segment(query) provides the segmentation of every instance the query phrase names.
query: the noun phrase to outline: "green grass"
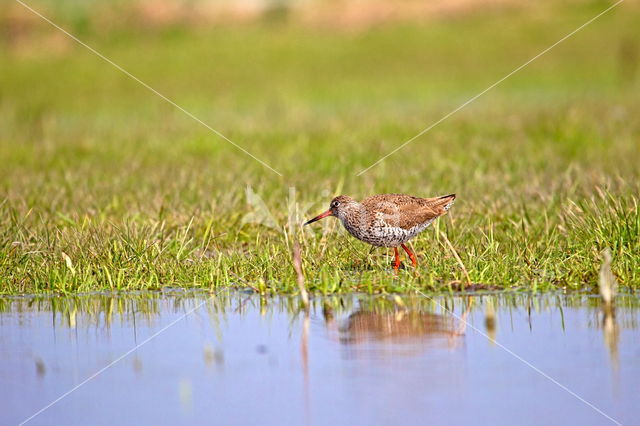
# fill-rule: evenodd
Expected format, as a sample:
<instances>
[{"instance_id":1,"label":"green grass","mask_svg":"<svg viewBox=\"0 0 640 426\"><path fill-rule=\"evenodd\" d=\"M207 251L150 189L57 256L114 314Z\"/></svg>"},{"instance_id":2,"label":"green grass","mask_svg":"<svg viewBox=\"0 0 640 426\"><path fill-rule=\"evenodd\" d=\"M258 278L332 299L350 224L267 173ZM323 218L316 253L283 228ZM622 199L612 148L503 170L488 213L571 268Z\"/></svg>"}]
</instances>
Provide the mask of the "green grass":
<instances>
[{"instance_id":1,"label":"green grass","mask_svg":"<svg viewBox=\"0 0 640 426\"><path fill-rule=\"evenodd\" d=\"M178 29L156 32L84 32L81 37L95 48L281 172L276 175L83 48L72 44L56 52L34 46L32 52L0 51L0 293L151 289L172 286L211 288L233 284L267 292L297 292L290 252L294 241L300 241L308 288L317 292L441 290L466 278L441 235L446 234L475 283L527 289L591 289L596 285L601 249L612 248L614 272L624 288L640 287L640 166L640 106L637 64L627 52L640 44L639 9L625 3L360 177L357 173L605 8L605 2L586 5L572 4L536 13L512 11L481 13L420 24L389 24L361 33L316 30L290 25L246 25L194 30ZM334 194L345 193L358 198L385 191L431 196L456 192L459 198L450 213L413 241L421 266L392 275L390 254L350 238L332 218L302 230L300 222L324 210ZM43 24L41 34L55 32Z\"/></svg>"}]
</instances>

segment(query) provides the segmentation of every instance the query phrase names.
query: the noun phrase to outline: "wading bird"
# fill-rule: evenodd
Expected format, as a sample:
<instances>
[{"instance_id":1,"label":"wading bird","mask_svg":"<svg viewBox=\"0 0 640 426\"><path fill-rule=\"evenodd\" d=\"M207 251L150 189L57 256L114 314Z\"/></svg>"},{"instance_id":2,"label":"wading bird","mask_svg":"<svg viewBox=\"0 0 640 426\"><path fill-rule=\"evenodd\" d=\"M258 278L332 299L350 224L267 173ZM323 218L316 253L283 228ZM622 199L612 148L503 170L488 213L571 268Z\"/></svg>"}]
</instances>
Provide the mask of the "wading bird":
<instances>
[{"instance_id":1,"label":"wading bird","mask_svg":"<svg viewBox=\"0 0 640 426\"><path fill-rule=\"evenodd\" d=\"M343 195L337 196L331 201L329 210L304 223L307 225L326 217L331 216L336 216L351 235L360 240L375 246L394 248L395 258L393 267L396 272L401 264L398 246L403 248L411 260L414 267L417 266L416 255L404 244L429 226L433 221L447 212L456 198L455 194L431 198L422 198L401 194L382 194L369 197L359 203L349 196Z\"/></svg>"}]
</instances>

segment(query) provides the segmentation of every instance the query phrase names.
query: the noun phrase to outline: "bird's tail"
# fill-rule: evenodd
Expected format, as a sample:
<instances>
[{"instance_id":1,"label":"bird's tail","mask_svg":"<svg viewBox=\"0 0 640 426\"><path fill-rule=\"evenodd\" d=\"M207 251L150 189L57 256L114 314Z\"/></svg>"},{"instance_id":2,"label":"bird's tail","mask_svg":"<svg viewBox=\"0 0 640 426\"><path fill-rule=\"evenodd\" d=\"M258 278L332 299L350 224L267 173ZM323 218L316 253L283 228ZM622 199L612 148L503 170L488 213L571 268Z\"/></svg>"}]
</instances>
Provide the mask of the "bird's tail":
<instances>
[{"instance_id":1,"label":"bird's tail","mask_svg":"<svg viewBox=\"0 0 640 426\"><path fill-rule=\"evenodd\" d=\"M437 203L439 207L441 207L446 211L452 206L455 200L456 196L456 194L451 194L443 196L437 198L438 203Z\"/></svg>"}]
</instances>

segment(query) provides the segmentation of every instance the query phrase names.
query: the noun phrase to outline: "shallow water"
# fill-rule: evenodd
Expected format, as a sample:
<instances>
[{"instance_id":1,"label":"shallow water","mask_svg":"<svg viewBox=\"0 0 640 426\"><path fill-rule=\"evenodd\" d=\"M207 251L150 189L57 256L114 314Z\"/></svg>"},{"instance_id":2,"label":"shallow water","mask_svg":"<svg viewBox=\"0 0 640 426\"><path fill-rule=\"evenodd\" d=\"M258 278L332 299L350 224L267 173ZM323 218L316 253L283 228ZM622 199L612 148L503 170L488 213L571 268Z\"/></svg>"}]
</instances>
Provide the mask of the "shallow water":
<instances>
[{"instance_id":1,"label":"shallow water","mask_svg":"<svg viewBox=\"0 0 640 426\"><path fill-rule=\"evenodd\" d=\"M307 312L295 298L264 298L249 294L144 293L124 296L94 295L70 297L0 298L0 425L17 424L30 418L28 424L174 424L179 423L236 424L430 424L613 424L613 420L626 424L637 424L640 383L640 336L638 332L639 302L635 296L619 297L615 317L603 318L597 297L583 296L484 295L467 298L377 297L358 295L315 299Z\"/></svg>"}]
</instances>

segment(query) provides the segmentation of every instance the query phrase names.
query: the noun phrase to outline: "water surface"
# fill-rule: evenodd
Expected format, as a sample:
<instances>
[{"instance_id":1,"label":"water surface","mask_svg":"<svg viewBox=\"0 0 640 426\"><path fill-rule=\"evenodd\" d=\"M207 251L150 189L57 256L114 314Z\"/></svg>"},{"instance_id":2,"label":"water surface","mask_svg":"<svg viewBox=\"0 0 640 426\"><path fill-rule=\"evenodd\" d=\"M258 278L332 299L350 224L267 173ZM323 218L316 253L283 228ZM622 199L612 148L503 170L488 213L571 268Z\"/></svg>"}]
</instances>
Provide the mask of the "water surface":
<instances>
[{"instance_id":1,"label":"water surface","mask_svg":"<svg viewBox=\"0 0 640 426\"><path fill-rule=\"evenodd\" d=\"M142 293L130 295L92 295L69 297L0 298L0 424L67 424L371 424L613 424L613 420L626 424L637 424L640 384L640 337L638 329L639 302L635 296L619 297L614 317L603 317L597 297L517 294L435 298L356 295L315 299L308 311L293 297L264 298L239 292L214 295L202 293Z\"/></svg>"}]
</instances>

